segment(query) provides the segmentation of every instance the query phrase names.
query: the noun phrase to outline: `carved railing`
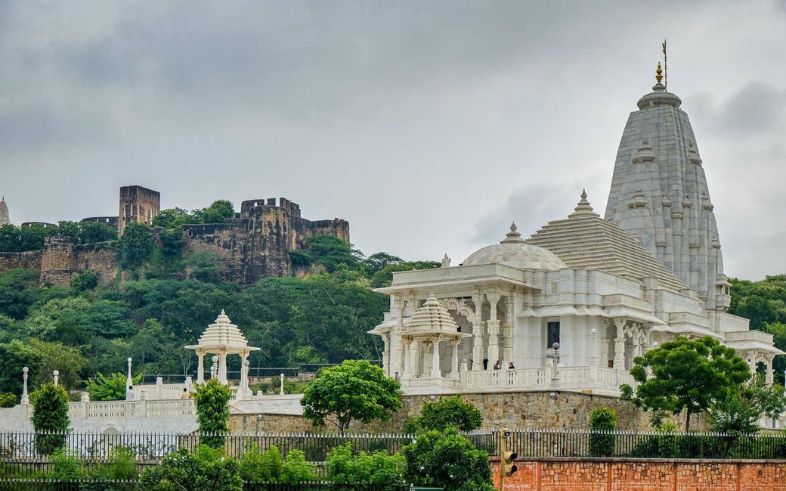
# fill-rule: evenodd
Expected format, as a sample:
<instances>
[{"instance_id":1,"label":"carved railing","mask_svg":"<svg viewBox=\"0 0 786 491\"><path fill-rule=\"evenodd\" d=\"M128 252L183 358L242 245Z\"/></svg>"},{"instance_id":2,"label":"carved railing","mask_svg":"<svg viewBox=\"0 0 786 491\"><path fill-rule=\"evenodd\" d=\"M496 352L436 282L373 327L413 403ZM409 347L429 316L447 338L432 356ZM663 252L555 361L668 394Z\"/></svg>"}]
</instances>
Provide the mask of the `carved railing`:
<instances>
[{"instance_id":1,"label":"carved railing","mask_svg":"<svg viewBox=\"0 0 786 491\"><path fill-rule=\"evenodd\" d=\"M69 403L69 415L72 420L97 419L129 418L164 417L193 416L195 412L194 400L141 400L139 401L92 401L73 403Z\"/></svg>"},{"instance_id":2,"label":"carved railing","mask_svg":"<svg viewBox=\"0 0 786 491\"><path fill-rule=\"evenodd\" d=\"M565 390L587 390L598 389L610 391L616 391L620 384L627 383L633 385L634 381L628 372L604 368L581 366L577 367L558 367L558 382L553 379L553 368L511 369L472 371L463 371L461 387L465 390L480 389L547 389L553 387L558 387Z\"/></svg>"}]
</instances>

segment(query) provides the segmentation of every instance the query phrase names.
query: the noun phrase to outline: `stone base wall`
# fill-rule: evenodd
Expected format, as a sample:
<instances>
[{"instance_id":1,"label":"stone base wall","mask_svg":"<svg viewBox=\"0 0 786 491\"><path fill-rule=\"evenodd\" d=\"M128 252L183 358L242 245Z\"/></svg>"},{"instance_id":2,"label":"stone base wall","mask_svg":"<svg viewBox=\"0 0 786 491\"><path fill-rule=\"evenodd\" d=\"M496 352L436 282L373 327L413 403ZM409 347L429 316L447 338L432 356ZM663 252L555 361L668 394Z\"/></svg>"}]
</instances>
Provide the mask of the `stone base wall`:
<instances>
[{"instance_id":1,"label":"stone base wall","mask_svg":"<svg viewBox=\"0 0 786 491\"><path fill-rule=\"evenodd\" d=\"M657 460L585 460L565 459L542 461L516 461L518 471L512 476L505 478L504 491L536 490L541 491L606 491L629 490L665 491L743 491L786 490L786 461L729 461L707 460L683 461ZM499 485L499 468L497 462L491 462L495 488Z\"/></svg>"},{"instance_id":2,"label":"stone base wall","mask_svg":"<svg viewBox=\"0 0 786 491\"><path fill-rule=\"evenodd\" d=\"M462 398L479 409L483 416L483 428L507 427L513 429L588 429L589 413L595 408L604 406L613 408L617 412L618 428L624 430L651 431L648 414L639 410L630 402L611 397L569 392L511 392L507 393L481 393L463 394ZM231 424L236 431L259 432L318 431L299 416L260 414L256 415L232 415ZM379 432L402 433L408 418L419 415L424 403L438 400L439 396L419 395L410 395L403 398L402 409L385 422L376 421L369 424L353 422L350 428L352 432ZM705 429L701 424L691 423L695 430ZM327 427L322 430L334 431L334 428Z\"/></svg>"}]
</instances>

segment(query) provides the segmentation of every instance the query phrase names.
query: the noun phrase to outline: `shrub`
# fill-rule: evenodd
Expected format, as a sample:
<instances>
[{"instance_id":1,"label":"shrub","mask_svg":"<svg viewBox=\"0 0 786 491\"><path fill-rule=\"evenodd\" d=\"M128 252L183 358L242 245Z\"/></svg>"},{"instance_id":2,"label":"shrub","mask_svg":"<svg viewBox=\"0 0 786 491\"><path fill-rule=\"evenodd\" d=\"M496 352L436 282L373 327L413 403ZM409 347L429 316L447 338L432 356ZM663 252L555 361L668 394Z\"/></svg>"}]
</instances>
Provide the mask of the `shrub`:
<instances>
[{"instance_id":1,"label":"shrub","mask_svg":"<svg viewBox=\"0 0 786 491\"><path fill-rule=\"evenodd\" d=\"M245 452L239 462L239 466L240 474L243 480L250 483L275 482L280 480L283 468L283 462L278 447L274 445L261 452L258 445L255 444Z\"/></svg>"},{"instance_id":2,"label":"shrub","mask_svg":"<svg viewBox=\"0 0 786 491\"><path fill-rule=\"evenodd\" d=\"M194 396L200 431L201 433L211 435L224 434L228 432L229 409L228 403L231 397L231 392L228 386L224 385L214 378L203 384L197 386ZM223 436L208 436L202 438L202 443L214 448L223 448L224 440Z\"/></svg>"},{"instance_id":3,"label":"shrub","mask_svg":"<svg viewBox=\"0 0 786 491\"><path fill-rule=\"evenodd\" d=\"M405 447L404 452L407 466L405 475L408 481L418 485L444 487L445 491L492 491L491 472L487 453L477 450L468 439L458 434L455 429L450 428L444 432L433 430L421 433L414 443Z\"/></svg>"},{"instance_id":4,"label":"shrub","mask_svg":"<svg viewBox=\"0 0 786 491\"><path fill-rule=\"evenodd\" d=\"M83 462L74 455L66 453L62 450L57 450L50 456L49 461L52 467L49 477L53 479L64 481L71 481L86 478L86 471Z\"/></svg>"},{"instance_id":5,"label":"shrub","mask_svg":"<svg viewBox=\"0 0 786 491\"><path fill-rule=\"evenodd\" d=\"M66 435L70 424L68 412L68 396L63 387L49 383L43 385L30 396L33 407L33 414L31 421L36 432L35 441L36 450L43 455L49 455L64 447Z\"/></svg>"},{"instance_id":6,"label":"shrub","mask_svg":"<svg viewBox=\"0 0 786 491\"><path fill-rule=\"evenodd\" d=\"M449 427L454 427L461 431L470 431L479 428L482 423L482 417L480 411L471 404L464 401L458 396L443 398L435 402L428 402L424 404L420 416L409 420L406 426L408 432L413 433L430 430L444 430Z\"/></svg>"},{"instance_id":7,"label":"shrub","mask_svg":"<svg viewBox=\"0 0 786 491\"><path fill-rule=\"evenodd\" d=\"M137 471L135 457L135 453L130 448L124 447L116 447L111 450L108 463L100 467L100 476L110 480L129 480L137 478Z\"/></svg>"},{"instance_id":8,"label":"shrub","mask_svg":"<svg viewBox=\"0 0 786 491\"><path fill-rule=\"evenodd\" d=\"M610 433L616 428L616 413L613 409L606 407L598 407L591 411L589 424L591 431L589 441L589 451L591 456L609 456L613 455L615 448L615 435Z\"/></svg>"},{"instance_id":9,"label":"shrub","mask_svg":"<svg viewBox=\"0 0 786 491\"><path fill-rule=\"evenodd\" d=\"M192 454L184 449L168 454L162 461L160 465L147 469L140 478L139 489L150 491L242 491L243 485L237 462L217 450L201 445Z\"/></svg>"},{"instance_id":10,"label":"shrub","mask_svg":"<svg viewBox=\"0 0 786 491\"><path fill-rule=\"evenodd\" d=\"M86 270L75 276L71 281L71 287L78 291L82 291L91 290L95 288L98 284L98 276L94 271L90 270Z\"/></svg>"},{"instance_id":11,"label":"shrub","mask_svg":"<svg viewBox=\"0 0 786 491\"><path fill-rule=\"evenodd\" d=\"M287 484L297 484L304 481L312 481L318 479L314 467L307 462L305 458L305 454L300 450L296 449L292 449L288 453L283 463L280 482Z\"/></svg>"},{"instance_id":12,"label":"shrub","mask_svg":"<svg viewBox=\"0 0 786 491\"><path fill-rule=\"evenodd\" d=\"M380 491L394 491L402 489L406 484L404 476L406 465L404 457L399 454L391 455L383 451L371 453L361 452L354 456L351 443L347 443L331 449L325 462L329 481L338 484L348 484L369 483L379 486Z\"/></svg>"}]
</instances>

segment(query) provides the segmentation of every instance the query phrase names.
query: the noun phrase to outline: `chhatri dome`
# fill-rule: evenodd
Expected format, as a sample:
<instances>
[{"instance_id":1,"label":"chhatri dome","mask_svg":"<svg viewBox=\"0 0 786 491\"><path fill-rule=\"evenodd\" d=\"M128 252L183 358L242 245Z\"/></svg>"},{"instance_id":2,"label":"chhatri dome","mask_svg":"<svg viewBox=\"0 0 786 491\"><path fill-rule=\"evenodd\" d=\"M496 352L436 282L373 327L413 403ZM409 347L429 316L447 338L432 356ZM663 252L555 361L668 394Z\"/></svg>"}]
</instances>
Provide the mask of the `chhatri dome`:
<instances>
[{"instance_id":1,"label":"chhatri dome","mask_svg":"<svg viewBox=\"0 0 786 491\"><path fill-rule=\"evenodd\" d=\"M547 249L527 243L523 240L514 222L505 238L498 244L483 247L469 256L462 264L464 266L481 265L499 263L519 269L528 270L538 270L555 271L569 267L561 259Z\"/></svg>"},{"instance_id":2,"label":"chhatri dome","mask_svg":"<svg viewBox=\"0 0 786 491\"><path fill-rule=\"evenodd\" d=\"M8 208L3 196L0 202L0 226L9 225L10 223L9 213Z\"/></svg>"}]
</instances>

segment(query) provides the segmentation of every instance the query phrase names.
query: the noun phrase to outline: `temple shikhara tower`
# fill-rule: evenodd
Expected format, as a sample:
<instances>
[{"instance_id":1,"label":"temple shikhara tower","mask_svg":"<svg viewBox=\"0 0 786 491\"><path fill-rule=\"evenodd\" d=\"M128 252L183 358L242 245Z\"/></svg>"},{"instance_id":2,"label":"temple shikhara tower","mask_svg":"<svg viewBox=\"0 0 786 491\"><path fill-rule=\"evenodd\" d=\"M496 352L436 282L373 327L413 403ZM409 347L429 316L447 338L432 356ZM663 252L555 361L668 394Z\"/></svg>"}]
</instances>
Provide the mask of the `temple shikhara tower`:
<instances>
[{"instance_id":1,"label":"temple shikhara tower","mask_svg":"<svg viewBox=\"0 0 786 491\"><path fill-rule=\"evenodd\" d=\"M0 202L0 226L9 225L10 223L9 211L6 203L3 196Z\"/></svg>"},{"instance_id":2,"label":"temple shikhara tower","mask_svg":"<svg viewBox=\"0 0 786 491\"><path fill-rule=\"evenodd\" d=\"M710 337L736 350L748 363L751 371L763 371L767 384L774 381L773 359L784 352L774 347L772 334L750 330L748 320L726 312L730 304L729 284L723 272L720 242L706 178L693 131L679 97L667 91L659 64L654 88L638 100L638 109L629 116L618 151L605 218L596 213L584 191L571 214L544 224L525 239L513 224L501 242L481 248L454 267L446 256L441 268L395 272L391 286L375 290L390 296L390 308L383 321L370 332L384 341L383 365L386 373L399 379L406 393L522 391L549 389L616 396L622 383L634 384L630 372L634 358L676 337L699 338Z\"/></svg>"},{"instance_id":3,"label":"temple shikhara tower","mask_svg":"<svg viewBox=\"0 0 786 491\"><path fill-rule=\"evenodd\" d=\"M681 109L681 99L665 89L659 63L654 90L638 100L639 110L630 114L618 150L605 217L639 240L646 250L699 295L708 310L726 310L730 305L729 284L724 274L719 236L704 170L693 131L687 113Z\"/></svg>"}]
</instances>

